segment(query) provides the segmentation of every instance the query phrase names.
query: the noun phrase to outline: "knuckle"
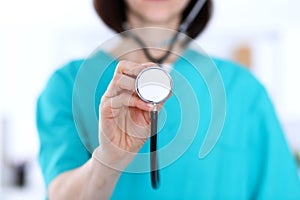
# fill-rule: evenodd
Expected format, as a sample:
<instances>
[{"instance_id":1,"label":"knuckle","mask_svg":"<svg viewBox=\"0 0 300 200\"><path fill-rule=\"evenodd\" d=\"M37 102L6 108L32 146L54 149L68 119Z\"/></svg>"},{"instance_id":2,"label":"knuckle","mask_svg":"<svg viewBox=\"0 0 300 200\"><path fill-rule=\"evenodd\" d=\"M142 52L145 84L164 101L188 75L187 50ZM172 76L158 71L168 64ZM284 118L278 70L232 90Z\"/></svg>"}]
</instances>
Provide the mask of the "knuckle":
<instances>
[{"instance_id":1,"label":"knuckle","mask_svg":"<svg viewBox=\"0 0 300 200\"><path fill-rule=\"evenodd\" d=\"M100 103L99 108L99 112L102 113L109 109L109 107L107 101L104 101Z\"/></svg>"},{"instance_id":2,"label":"knuckle","mask_svg":"<svg viewBox=\"0 0 300 200\"><path fill-rule=\"evenodd\" d=\"M129 61L125 60L121 60L120 62L119 60L119 64L120 66L128 64Z\"/></svg>"},{"instance_id":3,"label":"knuckle","mask_svg":"<svg viewBox=\"0 0 300 200\"><path fill-rule=\"evenodd\" d=\"M116 74L114 78L113 79L110 84L111 88L118 88L119 86L118 85L120 84L122 77L121 79L121 75Z\"/></svg>"},{"instance_id":4,"label":"knuckle","mask_svg":"<svg viewBox=\"0 0 300 200\"><path fill-rule=\"evenodd\" d=\"M117 69L122 70L124 67L129 65L133 63L127 60L122 60L120 61L119 62L117 66Z\"/></svg>"},{"instance_id":5,"label":"knuckle","mask_svg":"<svg viewBox=\"0 0 300 200\"><path fill-rule=\"evenodd\" d=\"M119 73L115 75L113 81L114 82L119 83L122 79L122 74L119 74Z\"/></svg>"}]
</instances>

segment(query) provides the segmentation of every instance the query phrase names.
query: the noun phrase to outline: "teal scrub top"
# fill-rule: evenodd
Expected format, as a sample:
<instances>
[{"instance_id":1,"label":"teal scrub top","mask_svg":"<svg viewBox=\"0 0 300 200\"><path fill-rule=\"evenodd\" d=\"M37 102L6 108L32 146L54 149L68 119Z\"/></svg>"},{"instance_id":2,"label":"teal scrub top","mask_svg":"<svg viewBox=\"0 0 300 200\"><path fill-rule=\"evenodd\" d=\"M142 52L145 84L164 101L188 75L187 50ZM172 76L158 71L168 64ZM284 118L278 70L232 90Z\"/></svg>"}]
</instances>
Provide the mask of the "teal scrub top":
<instances>
[{"instance_id":1,"label":"teal scrub top","mask_svg":"<svg viewBox=\"0 0 300 200\"><path fill-rule=\"evenodd\" d=\"M224 104L226 111L221 133L215 146L205 157L199 159L199 151L211 123L213 106L212 96L209 83L203 76L199 75L191 65L192 61L201 64L201 54L191 51L185 54L187 59L180 58L175 62L174 67L179 73L182 79L174 80L174 88L179 88L176 95L172 96L165 104L159 121L163 121L158 134L159 148L163 148L173 140L180 131L186 131L187 137L183 137L182 142L191 141L182 154L169 165L160 170L160 187L156 190L151 187L149 172L139 173L123 172L119 179L112 195L111 199L245 199L300 199L300 184L295 161L285 139L279 122L269 97L265 89L251 74L248 70L234 63L219 59L211 59L214 64L223 83L226 100ZM83 165L91 156L91 151L98 145L97 132L97 123L88 119L82 119L81 127L93 137L89 139L90 145L79 132L80 127L73 121L79 117L74 115L74 91L79 87L76 79L86 60L75 60L58 69L50 78L37 103L37 124L40 141L39 160L46 186L59 174ZM101 97L105 91L113 75L117 62L103 52L95 63L89 62L95 69L102 68L102 75L98 80L96 89L93 94L89 94L89 90L83 91L79 98L86 99L93 98L95 113L98 114L98 108ZM184 93L188 93L182 81L183 79L195 93L196 105ZM171 157L176 150L176 146L167 151L165 157L159 157L161 162L165 158ZM141 152L147 152L149 148L149 141L142 147ZM188 133L189 127L196 127L195 135ZM86 79L87 86L91 81ZM188 114L185 110L189 110Z\"/></svg>"}]
</instances>

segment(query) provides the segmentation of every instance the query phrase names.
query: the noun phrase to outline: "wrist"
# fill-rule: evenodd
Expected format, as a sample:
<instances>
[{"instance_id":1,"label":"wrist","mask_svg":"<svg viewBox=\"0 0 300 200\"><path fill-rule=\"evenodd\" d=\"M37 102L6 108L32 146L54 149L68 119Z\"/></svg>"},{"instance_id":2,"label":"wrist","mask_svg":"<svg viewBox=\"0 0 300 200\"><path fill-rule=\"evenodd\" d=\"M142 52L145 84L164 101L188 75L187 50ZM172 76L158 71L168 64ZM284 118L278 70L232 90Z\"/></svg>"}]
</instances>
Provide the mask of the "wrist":
<instances>
[{"instance_id":1,"label":"wrist","mask_svg":"<svg viewBox=\"0 0 300 200\"><path fill-rule=\"evenodd\" d=\"M133 159L135 154L118 149L119 150L105 150L100 146L94 150L94 151L92 155L93 162L95 162L99 165L100 164L104 167L116 172L121 173Z\"/></svg>"},{"instance_id":2,"label":"wrist","mask_svg":"<svg viewBox=\"0 0 300 200\"><path fill-rule=\"evenodd\" d=\"M121 171L116 170L99 161L95 154L99 152L94 152L91 159L90 159L85 167L87 168L86 179L84 186L86 188L82 190L82 199L110 199L110 197L117 182L120 176L121 172Z\"/></svg>"}]
</instances>

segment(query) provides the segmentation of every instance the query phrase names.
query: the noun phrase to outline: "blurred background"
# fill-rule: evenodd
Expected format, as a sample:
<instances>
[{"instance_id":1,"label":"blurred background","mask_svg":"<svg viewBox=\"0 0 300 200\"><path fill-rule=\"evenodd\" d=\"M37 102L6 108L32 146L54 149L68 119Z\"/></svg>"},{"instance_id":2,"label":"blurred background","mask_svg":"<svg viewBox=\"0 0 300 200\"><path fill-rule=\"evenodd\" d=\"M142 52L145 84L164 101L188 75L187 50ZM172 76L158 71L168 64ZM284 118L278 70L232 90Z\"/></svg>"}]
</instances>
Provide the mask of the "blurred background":
<instances>
[{"instance_id":1,"label":"blurred background","mask_svg":"<svg viewBox=\"0 0 300 200\"><path fill-rule=\"evenodd\" d=\"M105 27L96 15L92 5L92 0L56 0L48 1L38 0L16 1L0 0L0 7L0 147L0 199L43 199L45 191L41 175L36 159L39 146L35 124L35 106L37 98L53 71L70 60L87 56L103 41L111 37L113 33ZM200 46L208 53L214 56L234 60L249 68L255 75L267 88L272 98L292 150L295 154L300 153L300 80L298 73L300 74L299 54L300 40L300 0L214 0L215 7L213 17L207 29L197 40Z\"/></svg>"}]
</instances>

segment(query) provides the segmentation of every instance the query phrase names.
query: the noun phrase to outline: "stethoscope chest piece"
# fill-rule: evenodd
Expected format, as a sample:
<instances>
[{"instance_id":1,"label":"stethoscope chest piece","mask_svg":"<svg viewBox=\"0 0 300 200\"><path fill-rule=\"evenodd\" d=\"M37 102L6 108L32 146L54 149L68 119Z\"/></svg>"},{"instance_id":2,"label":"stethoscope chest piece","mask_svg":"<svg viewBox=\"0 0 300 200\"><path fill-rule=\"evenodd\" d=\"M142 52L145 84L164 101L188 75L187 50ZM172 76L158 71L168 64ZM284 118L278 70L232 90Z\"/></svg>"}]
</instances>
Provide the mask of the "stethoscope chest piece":
<instances>
[{"instance_id":1,"label":"stethoscope chest piece","mask_svg":"<svg viewBox=\"0 0 300 200\"><path fill-rule=\"evenodd\" d=\"M170 94L172 89L172 80L168 72L162 68L157 66L153 66L145 69L141 71L137 77L136 82L136 86L135 84L136 91L139 97L146 102L152 103L154 104L158 104L166 100Z\"/></svg>"}]
</instances>

